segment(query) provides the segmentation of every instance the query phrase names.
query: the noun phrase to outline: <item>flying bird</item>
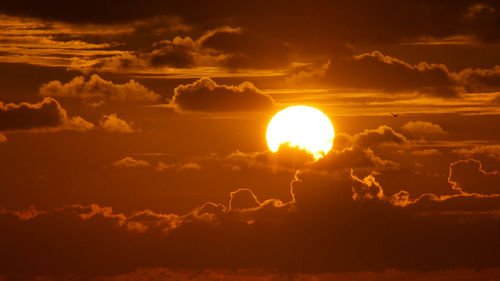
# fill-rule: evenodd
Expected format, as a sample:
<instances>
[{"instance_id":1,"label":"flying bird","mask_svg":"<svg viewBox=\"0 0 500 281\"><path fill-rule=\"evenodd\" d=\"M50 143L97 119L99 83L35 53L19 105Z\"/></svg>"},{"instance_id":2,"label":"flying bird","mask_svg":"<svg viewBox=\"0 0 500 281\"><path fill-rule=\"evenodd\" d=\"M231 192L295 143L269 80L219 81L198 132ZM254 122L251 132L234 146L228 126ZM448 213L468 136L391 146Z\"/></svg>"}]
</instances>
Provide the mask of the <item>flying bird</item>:
<instances>
[{"instance_id":1,"label":"flying bird","mask_svg":"<svg viewBox=\"0 0 500 281\"><path fill-rule=\"evenodd\" d=\"M400 115L396 113L396 114L391 112L390 114L394 117L398 117Z\"/></svg>"}]
</instances>

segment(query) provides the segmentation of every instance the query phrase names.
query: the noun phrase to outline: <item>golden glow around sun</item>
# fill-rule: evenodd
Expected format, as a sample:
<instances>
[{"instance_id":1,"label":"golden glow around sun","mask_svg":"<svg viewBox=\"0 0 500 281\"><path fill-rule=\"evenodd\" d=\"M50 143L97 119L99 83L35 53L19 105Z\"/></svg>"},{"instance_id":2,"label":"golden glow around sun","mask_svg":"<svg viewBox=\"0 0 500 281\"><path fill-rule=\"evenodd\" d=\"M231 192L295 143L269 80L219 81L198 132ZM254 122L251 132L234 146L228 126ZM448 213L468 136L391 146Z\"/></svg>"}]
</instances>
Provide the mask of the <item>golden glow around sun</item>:
<instances>
[{"instance_id":1,"label":"golden glow around sun","mask_svg":"<svg viewBox=\"0 0 500 281\"><path fill-rule=\"evenodd\" d=\"M319 110L315 108L307 106L291 106L277 113L271 120L267 128L267 132L266 137L269 148L272 152L276 152L281 144L287 143L292 147L296 147L304 149L313 155L316 161L328 153L332 147L335 134L332 124L328 117Z\"/></svg>"}]
</instances>

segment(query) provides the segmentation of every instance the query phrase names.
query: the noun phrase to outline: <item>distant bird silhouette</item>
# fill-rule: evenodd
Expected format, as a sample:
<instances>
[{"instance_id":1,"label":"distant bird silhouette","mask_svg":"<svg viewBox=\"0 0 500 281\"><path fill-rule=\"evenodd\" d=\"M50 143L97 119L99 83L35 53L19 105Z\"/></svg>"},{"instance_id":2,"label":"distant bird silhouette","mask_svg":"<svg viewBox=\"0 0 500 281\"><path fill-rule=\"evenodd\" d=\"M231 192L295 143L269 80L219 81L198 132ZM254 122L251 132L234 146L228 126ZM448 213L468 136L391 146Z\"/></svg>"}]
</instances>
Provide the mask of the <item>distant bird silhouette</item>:
<instances>
[{"instance_id":1,"label":"distant bird silhouette","mask_svg":"<svg viewBox=\"0 0 500 281\"><path fill-rule=\"evenodd\" d=\"M396 114L391 112L390 114L394 117L398 117L400 115L396 113Z\"/></svg>"}]
</instances>

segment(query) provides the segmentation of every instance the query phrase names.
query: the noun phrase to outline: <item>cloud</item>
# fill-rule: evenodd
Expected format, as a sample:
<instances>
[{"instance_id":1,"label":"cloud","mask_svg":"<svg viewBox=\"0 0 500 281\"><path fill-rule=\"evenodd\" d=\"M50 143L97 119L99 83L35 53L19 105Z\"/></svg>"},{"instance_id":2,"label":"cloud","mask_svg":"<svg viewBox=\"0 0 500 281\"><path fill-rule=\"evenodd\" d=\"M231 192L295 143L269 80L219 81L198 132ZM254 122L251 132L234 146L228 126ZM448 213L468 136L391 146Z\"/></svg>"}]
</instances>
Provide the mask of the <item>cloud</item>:
<instances>
[{"instance_id":1,"label":"cloud","mask_svg":"<svg viewBox=\"0 0 500 281\"><path fill-rule=\"evenodd\" d=\"M175 15L183 19L185 23L195 25L205 25L223 22L239 22L259 33L280 36L283 40L306 46L322 43L330 47L336 42L379 43L395 43L425 35L433 37L442 37L467 34L487 42L495 42L499 35L495 23L499 5L494 1L480 1L482 2L461 1L453 3L437 3L433 1L424 1L420 3L403 3L392 0L387 2L387 8L383 9L378 5L368 1L359 1L356 5L340 1L300 1L286 7L279 3L258 2L245 4L223 1L198 1L195 10L191 2L181 3L175 6L150 0L144 1L140 7L133 6L133 1L126 0L120 7L112 7L112 1L107 0L103 2L92 0L87 7L64 12L56 11L46 8L57 6L58 1L51 0L44 5L38 3L28 6L17 3L6 5L1 8L2 12L13 15L30 15L53 21L63 21L73 23L94 23L105 24L126 22L163 15ZM296 21L302 14L308 21ZM100 4L101 10L91 9ZM413 12L402 17L408 9Z\"/></svg>"},{"instance_id":2,"label":"cloud","mask_svg":"<svg viewBox=\"0 0 500 281\"><path fill-rule=\"evenodd\" d=\"M181 163L177 163L169 164L159 161L156 170L158 171L162 171L170 169L173 169L178 171L187 170L201 170L201 168L200 164L193 162Z\"/></svg>"},{"instance_id":3,"label":"cloud","mask_svg":"<svg viewBox=\"0 0 500 281\"><path fill-rule=\"evenodd\" d=\"M119 44L112 39L111 36L130 32L132 28L125 26L112 26L90 24L82 26L59 22L47 21L30 17L15 17L3 14L0 17L0 39L2 43L0 47L0 62L5 63L19 63L51 67L68 67L76 61L87 62L96 57L114 56L127 52L115 49ZM107 36L108 41L98 40L99 42L89 39L92 35L97 36Z\"/></svg>"},{"instance_id":4,"label":"cloud","mask_svg":"<svg viewBox=\"0 0 500 281\"><path fill-rule=\"evenodd\" d=\"M250 209L259 207L261 204L256 197L253 192L249 189L243 188L241 188L236 191L231 192L230 194L229 209L231 210L235 210Z\"/></svg>"},{"instance_id":5,"label":"cloud","mask_svg":"<svg viewBox=\"0 0 500 281\"><path fill-rule=\"evenodd\" d=\"M219 85L211 79L207 77L203 77L193 83L176 87L170 104L179 111L219 112L244 111L249 111L266 110L272 108L274 104L273 99L268 95L263 93L250 82L245 82L237 86Z\"/></svg>"},{"instance_id":6,"label":"cloud","mask_svg":"<svg viewBox=\"0 0 500 281\"><path fill-rule=\"evenodd\" d=\"M64 97L78 98L90 104L95 104L99 105L105 101L132 102L153 102L158 100L160 96L136 81L132 80L123 84L115 84L111 81L104 80L98 75L94 73L87 82L83 76L77 76L69 82L63 84L62 82L55 80L42 85L38 93L43 96Z\"/></svg>"},{"instance_id":7,"label":"cloud","mask_svg":"<svg viewBox=\"0 0 500 281\"><path fill-rule=\"evenodd\" d=\"M424 149L420 150L415 150L411 152L413 154L419 156L426 156L437 155L441 155L441 153L436 149Z\"/></svg>"},{"instance_id":8,"label":"cloud","mask_svg":"<svg viewBox=\"0 0 500 281\"><path fill-rule=\"evenodd\" d=\"M390 169L397 169L399 164L388 159L384 159L374 152L374 149L384 152L384 150L392 151L395 147L400 148L410 143L404 135L394 131L391 127L385 126L381 126L375 129L368 129L353 135L352 136L344 133L338 133L335 137L333 146L326 156L315 162L313 155L306 151L295 147L291 147L286 144L282 144L279 148L277 152L273 153L269 151L261 152L246 152L237 151L230 154L223 158L224 164L230 164L232 168L239 169L242 167L252 167L269 168L273 170L294 171L298 169L314 170L324 172L333 172L348 171L353 168L364 169L375 169L379 170Z\"/></svg>"},{"instance_id":9,"label":"cloud","mask_svg":"<svg viewBox=\"0 0 500 281\"><path fill-rule=\"evenodd\" d=\"M220 61L220 65L232 69L272 69L281 68L289 65L290 61L289 55L290 49L284 42L272 36L266 36L261 33L256 33L249 29L228 27L229 26L223 26L213 30L209 30L201 37L197 40L200 46L208 50L216 50L224 55L224 59Z\"/></svg>"},{"instance_id":10,"label":"cloud","mask_svg":"<svg viewBox=\"0 0 500 281\"><path fill-rule=\"evenodd\" d=\"M133 167L145 167L150 166L150 163L146 161L142 160L137 160L131 157L126 157L113 163L113 166L124 168Z\"/></svg>"},{"instance_id":11,"label":"cloud","mask_svg":"<svg viewBox=\"0 0 500 281\"><path fill-rule=\"evenodd\" d=\"M378 51L356 55L340 56L336 59L323 64L312 65L292 70L286 81L300 87L317 86L336 88L341 88L349 90L380 91L390 93L412 93L443 98L455 98L460 96L464 93L475 93L498 92L500 88L500 66L495 66L491 68L477 69L467 68L457 72L450 71L446 65L429 63L424 61L414 65L400 59L391 56L385 55Z\"/></svg>"},{"instance_id":12,"label":"cloud","mask_svg":"<svg viewBox=\"0 0 500 281\"><path fill-rule=\"evenodd\" d=\"M289 65L288 49L281 41L271 38L263 38L241 27L221 26L206 31L197 38L190 36L175 36L171 39L154 42L151 47L138 50L134 52L122 52L114 56L109 56L102 58L97 58L90 61L74 61L71 68L87 73L94 71L129 72L151 74L151 73L162 74L167 72L183 73L189 77L189 73L229 73L227 71L283 68Z\"/></svg>"},{"instance_id":13,"label":"cloud","mask_svg":"<svg viewBox=\"0 0 500 281\"><path fill-rule=\"evenodd\" d=\"M476 193L489 195L494 194L500 194L500 171L494 171L488 172L483 170L481 162L473 159L467 160L459 160L450 164L450 172L448 182L452 184L452 188L461 192L468 193Z\"/></svg>"},{"instance_id":14,"label":"cloud","mask_svg":"<svg viewBox=\"0 0 500 281\"><path fill-rule=\"evenodd\" d=\"M394 131L390 126L382 125L375 129L365 129L363 132L356 134L352 137L352 141L355 145L359 145L363 147L372 147L382 145L389 145L394 144L399 145L407 143L407 140L405 136L401 134Z\"/></svg>"},{"instance_id":15,"label":"cloud","mask_svg":"<svg viewBox=\"0 0 500 281\"><path fill-rule=\"evenodd\" d=\"M327 171L331 172L336 171L346 171L353 168L364 169L375 169L379 170L388 169L394 169L399 167L399 164L391 160L383 159L375 154L371 148L363 148L359 146L354 146L352 147L347 147L340 150L335 149L329 152L326 157L323 158L316 162L312 167L313 169Z\"/></svg>"},{"instance_id":16,"label":"cloud","mask_svg":"<svg viewBox=\"0 0 500 281\"><path fill-rule=\"evenodd\" d=\"M0 143L7 142L7 138L4 134L0 133Z\"/></svg>"},{"instance_id":17,"label":"cloud","mask_svg":"<svg viewBox=\"0 0 500 281\"><path fill-rule=\"evenodd\" d=\"M416 136L433 135L441 135L446 134L446 130L445 132L440 125L431 123L432 122L420 121L410 121L403 125L402 128L404 131L410 135Z\"/></svg>"},{"instance_id":18,"label":"cloud","mask_svg":"<svg viewBox=\"0 0 500 281\"><path fill-rule=\"evenodd\" d=\"M490 69L472 69L470 68L463 70L456 74L458 80L465 88L469 92L498 92L500 89L500 66L497 65Z\"/></svg>"},{"instance_id":19,"label":"cloud","mask_svg":"<svg viewBox=\"0 0 500 281\"><path fill-rule=\"evenodd\" d=\"M478 145L480 146L475 146L471 148L461 148L455 149L451 152L457 153L463 155L467 157L471 157L481 155L485 155L494 159L496 159L500 160L500 145Z\"/></svg>"},{"instance_id":20,"label":"cloud","mask_svg":"<svg viewBox=\"0 0 500 281\"><path fill-rule=\"evenodd\" d=\"M379 183L375 179L374 175L369 175L362 179L360 179L356 176L352 174L352 169L351 171L351 176L353 180L352 189L353 194L352 197L353 201L360 200L368 200L377 198L382 200L384 197L383 190Z\"/></svg>"},{"instance_id":21,"label":"cloud","mask_svg":"<svg viewBox=\"0 0 500 281\"><path fill-rule=\"evenodd\" d=\"M100 128L108 132L117 133L131 133L138 132L132 126L133 124L121 119L115 114L110 114L108 115L104 115L102 119L99 123Z\"/></svg>"},{"instance_id":22,"label":"cloud","mask_svg":"<svg viewBox=\"0 0 500 281\"><path fill-rule=\"evenodd\" d=\"M462 91L457 81L451 76L449 71L445 65L439 64L432 64L425 62L413 65L393 57L384 55L378 51L372 52L332 61L329 68L325 71L324 82L335 87L385 91L386 92L415 92L419 94L443 97L445 98L458 97Z\"/></svg>"},{"instance_id":23,"label":"cloud","mask_svg":"<svg viewBox=\"0 0 500 281\"><path fill-rule=\"evenodd\" d=\"M62 108L60 104L54 99L46 97L41 102L33 104L24 102L19 104L8 103L6 104L0 102L0 131L6 132L21 131L51 131L68 130L85 131L90 130L95 127L93 124L78 116L74 117L68 117L66 110Z\"/></svg>"},{"instance_id":24,"label":"cloud","mask_svg":"<svg viewBox=\"0 0 500 281\"><path fill-rule=\"evenodd\" d=\"M197 67L214 67L221 66L227 55L221 52L204 50L200 45L199 40L194 40L188 36L183 37L179 36L175 36L172 40L163 40L153 43L152 47L135 52L122 53L115 56L111 56L100 59L96 59L90 63L74 63L72 68L86 73L95 71L118 72L142 72L149 73L154 72L158 74L165 73L166 70L193 69Z\"/></svg>"},{"instance_id":25,"label":"cloud","mask_svg":"<svg viewBox=\"0 0 500 281\"><path fill-rule=\"evenodd\" d=\"M415 281L419 280L438 281L465 281L469 280L484 281L489 281L500 276L500 271L498 268L484 269L479 271L471 269L457 269L422 271L409 271L390 269L382 271L344 272L332 273L286 273L264 268L232 269L183 270L160 267L154 268L140 268L136 270L111 276L99 276L87 280L94 281L124 281L153 280L164 281L175 280L198 281L217 281L221 280L248 281L273 280L280 281L295 280L300 281L323 280L348 281L359 281L368 279L374 281ZM49 280L49 277L39 276L39 280Z\"/></svg>"},{"instance_id":26,"label":"cloud","mask_svg":"<svg viewBox=\"0 0 500 281\"><path fill-rule=\"evenodd\" d=\"M415 272L456 268L473 269L499 266L498 253L498 205L500 197L460 194L454 193L446 196L426 195L405 205L404 200L411 201L409 193L399 192L397 197L385 195L376 175L369 175L361 179L349 172L338 179L305 171L298 173L291 183L294 200L285 203L275 199L260 199L251 189L241 188L231 193L227 205L208 202L183 215L145 210L124 214L96 204L68 206L51 210L0 211L0 247L12 255L1 255L0 269L5 276L44 276L56 276L80 274L84 276L117 276L143 268L165 267L171 270L254 268L272 269L279 273L309 276L313 274L334 274L391 270L405 270ZM35 262L25 263L28 256ZM486 175L480 172L474 175L481 177Z\"/></svg>"}]
</instances>

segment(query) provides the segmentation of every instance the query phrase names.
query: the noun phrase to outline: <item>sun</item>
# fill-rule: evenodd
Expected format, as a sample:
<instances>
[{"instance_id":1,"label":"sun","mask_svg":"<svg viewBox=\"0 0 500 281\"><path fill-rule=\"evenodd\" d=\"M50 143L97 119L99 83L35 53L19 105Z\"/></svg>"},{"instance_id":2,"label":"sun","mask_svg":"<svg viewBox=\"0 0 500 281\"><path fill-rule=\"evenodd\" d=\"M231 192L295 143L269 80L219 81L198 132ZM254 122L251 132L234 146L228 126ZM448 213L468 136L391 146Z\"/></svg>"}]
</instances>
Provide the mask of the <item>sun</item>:
<instances>
[{"instance_id":1,"label":"sun","mask_svg":"<svg viewBox=\"0 0 500 281\"><path fill-rule=\"evenodd\" d=\"M335 135L333 126L329 118L322 112L316 108L300 105L289 107L279 112L273 117L268 125L266 135L268 147L272 152L276 152L281 144L287 144L292 147L297 147L305 150L313 155L316 161L328 153L332 149L333 141Z\"/></svg>"}]
</instances>

